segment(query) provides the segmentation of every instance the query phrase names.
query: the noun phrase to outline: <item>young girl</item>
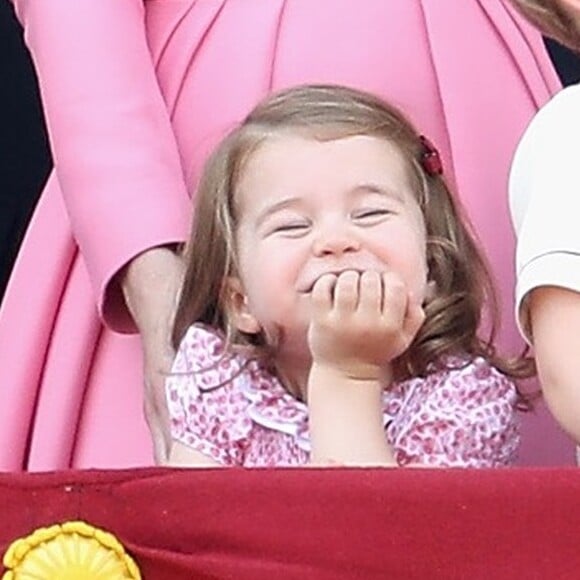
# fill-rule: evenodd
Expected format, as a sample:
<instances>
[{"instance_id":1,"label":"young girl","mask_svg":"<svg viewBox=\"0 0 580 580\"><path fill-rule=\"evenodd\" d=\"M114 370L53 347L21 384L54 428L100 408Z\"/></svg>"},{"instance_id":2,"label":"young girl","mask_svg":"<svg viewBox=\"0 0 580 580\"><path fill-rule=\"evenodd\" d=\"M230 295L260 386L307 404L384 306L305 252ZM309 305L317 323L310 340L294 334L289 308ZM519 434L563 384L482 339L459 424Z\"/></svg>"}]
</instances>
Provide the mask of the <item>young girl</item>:
<instances>
[{"instance_id":1,"label":"young girl","mask_svg":"<svg viewBox=\"0 0 580 580\"><path fill-rule=\"evenodd\" d=\"M578 232L579 185L578 172L578 137L580 133L580 84L564 89L542 109L530 124L517 149L510 177L510 199L513 220L518 237L516 310L521 332L533 346L545 400L559 424L580 444L580 389L578 384L580 341L580 236ZM580 2L576 0L514 0L514 4L545 33L580 53Z\"/></svg>"},{"instance_id":2,"label":"young girl","mask_svg":"<svg viewBox=\"0 0 580 580\"><path fill-rule=\"evenodd\" d=\"M484 264L441 174L441 161L435 148L415 131L399 112L369 94L333 86L307 86L280 93L263 102L225 139L209 161L198 190L192 235L186 254L188 265L175 322L174 341L179 350L166 385L173 441L170 464L268 466L312 464L369 465L497 466L512 463L518 444L518 431L514 411L518 392L506 375L520 375L522 370L495 357L491 344L476 336L484 298L490 295Z\"/></svg>"}]
</instances>

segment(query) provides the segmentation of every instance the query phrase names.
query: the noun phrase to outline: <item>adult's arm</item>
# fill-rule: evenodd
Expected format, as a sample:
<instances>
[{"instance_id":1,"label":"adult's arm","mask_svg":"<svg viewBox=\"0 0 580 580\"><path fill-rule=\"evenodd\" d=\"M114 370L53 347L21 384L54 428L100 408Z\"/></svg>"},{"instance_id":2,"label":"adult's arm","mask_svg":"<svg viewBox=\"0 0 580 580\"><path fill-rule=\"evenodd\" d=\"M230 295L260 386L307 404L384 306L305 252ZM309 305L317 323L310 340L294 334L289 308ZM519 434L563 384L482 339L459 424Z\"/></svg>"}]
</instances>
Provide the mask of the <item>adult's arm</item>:
<instances>
[{"instance_id":1,"label":"adult's arm","mask_svg":"<svg viewBox=\"0 0 580 580\"><path fill-rule=\"evenodd\" d=\"M38 76L56 170L74 233L86 263L98 300L99 307L107 323L119 331L134 331L134 322L125 306L117 274L134 258L149 249L181 241L186 236L189 204L176 144L162 96L156 80L146 38L143 0L11 0L22 25ZM149 279L162 261L166 271L174 270L171 256L162 252L153 260L145 259L140 267L129 270L134 282L127 286L124 292L130 296L141 279ZM142 292L133 299L133 310L148 308ZM144 314L141 324L150 317Z\"/></svg>"},{"instance_id":2,"label":"adult's arm","mask_svg":"<svg viewBox=\"0 0 580 580\"><path fill-rule=\"evenodd\" d=\"M169 339L172 312L182 267L170 245L185 239L190 210L176 143L155 74L146 39L143 0L12 0L37 72L56 171L75 237L79 245L95 291L100 312L109 326L120 331L139 331L143 342L145 365L145 409L158 460L165 458L168 442L167 412L163 392L163 374L170 366L172 355Z\"/></svg>"}]
</instances>

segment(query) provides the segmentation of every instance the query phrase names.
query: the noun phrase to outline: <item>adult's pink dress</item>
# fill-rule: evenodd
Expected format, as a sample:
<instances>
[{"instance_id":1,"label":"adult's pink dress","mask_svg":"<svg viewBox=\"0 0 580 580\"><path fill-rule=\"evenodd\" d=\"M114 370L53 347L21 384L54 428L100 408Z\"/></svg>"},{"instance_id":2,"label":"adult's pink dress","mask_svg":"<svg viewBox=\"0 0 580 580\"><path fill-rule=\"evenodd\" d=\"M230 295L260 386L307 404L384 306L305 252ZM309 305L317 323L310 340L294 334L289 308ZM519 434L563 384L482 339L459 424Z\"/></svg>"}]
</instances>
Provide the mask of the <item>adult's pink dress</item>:
<instances>
[{"instance_id":1,"label":"adult's pink dress","mask_svg":"<svg viewBox=\"0 0 580 580\"><path fill-rule=\"evenodd\" d=\"M131 327L112 276L135 255L150 247L184 239L190 215L188 184L194 183L207 152L221 134L271 90L303 82L338 82L377 92L402 107L443 152L447 172L452 175L485 246L501 287L505 320L502 345L520 348L512 317L512 239L507 210L506 181L513 150L528 120L559 86L540 39L502 0L127 0L12 0L37 67L56 167L46 187L24 243L5 298L0 319L1 402L0 409L0 468L40 470L73 467L121 467L151 464L152 452L142 412L142 375L139 337L115 333L101 324L97 304L112 329L127 330Z\"/></svg>"}]
</instances>

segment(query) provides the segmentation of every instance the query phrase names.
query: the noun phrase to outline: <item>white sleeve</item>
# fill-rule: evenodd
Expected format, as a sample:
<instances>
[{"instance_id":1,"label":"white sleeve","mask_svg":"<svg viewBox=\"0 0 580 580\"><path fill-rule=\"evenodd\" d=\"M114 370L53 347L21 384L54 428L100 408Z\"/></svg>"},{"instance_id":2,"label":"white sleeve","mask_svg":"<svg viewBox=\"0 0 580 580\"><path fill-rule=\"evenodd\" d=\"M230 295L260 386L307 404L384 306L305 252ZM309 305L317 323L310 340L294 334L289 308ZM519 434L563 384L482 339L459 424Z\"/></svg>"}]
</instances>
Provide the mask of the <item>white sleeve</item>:
<instances>
[{"instance_id":1,"label":"white sleeve","mask_svg":"<svg viewBox=\"0 0 580 580\"><path fill-rule=\"evenodd\" d=\"M532 289L542 286L556 286L580 291L580 230L578 226L580 217L580 148L578 144L580 133L580 85L564 90L542 109L530 125L517 149L510 176L510 205L514 226L518 237L516 261L517 274L516 297L516 319L523 335L530 340L526 299Z\"/></svg>"}]
</instances>

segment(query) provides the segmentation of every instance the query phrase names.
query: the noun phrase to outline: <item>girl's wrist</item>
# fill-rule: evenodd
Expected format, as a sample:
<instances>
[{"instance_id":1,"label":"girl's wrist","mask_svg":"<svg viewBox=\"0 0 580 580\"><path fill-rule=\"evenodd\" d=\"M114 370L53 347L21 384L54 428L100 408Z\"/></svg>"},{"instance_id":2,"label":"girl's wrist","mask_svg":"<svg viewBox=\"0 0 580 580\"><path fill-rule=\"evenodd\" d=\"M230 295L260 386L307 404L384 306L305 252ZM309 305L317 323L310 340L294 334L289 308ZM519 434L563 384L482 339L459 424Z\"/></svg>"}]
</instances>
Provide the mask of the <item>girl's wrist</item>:
<instances>
[{"instance_id":1,"label":"girl's wrist","mask_svg":"<svg viewBox=\"0 0 580 580\"><path fill-rule=\"evenodd\" d=\"M392 380L392 370L391 365L387 365L381 368L374 365L365 365L357 368L361 372L353 372L352 367L337 366L315 361L312 364L309 375L309 383L322 384L327 384L335 391L344 388L350 391L354 390L373 391L381 392L391 384Z\"/></svg>"},{"instance_id":2,"label":"girl's wrist","mask_svg":"<svg viewBox=\"0 0 580 580\"><path fill-rule=\"evenodd\" d=\"M365 421L368 417L377 416L382 413L382 400L384 388L382 381L371 379L348 378L334 368L313 364L309 373L307 389L307 400L311 416L321 414L327 417L336 417L349 416L355 420Z\"/></svg>"},{"instance_id":3,"label":"girl's wrist","mask_svg":"<svg viewBox=\"0 0 580 580\"><path fill-rule=\"evenodd\" d=\"M396 465L392 449L386 441L383 416L383 396L384 384L377 380L344 377L343 373L332 367L321 366L315 363L311 369L308 382L309 428L312 446L311 461L312 465L326 465L330 462L343 465L392 466Z\"/></svg>"}]
</instances>

